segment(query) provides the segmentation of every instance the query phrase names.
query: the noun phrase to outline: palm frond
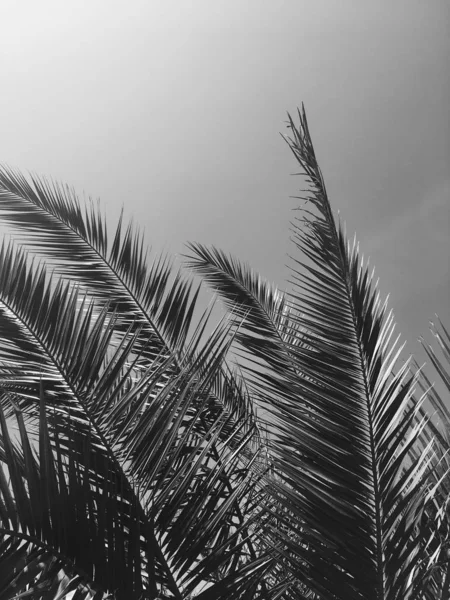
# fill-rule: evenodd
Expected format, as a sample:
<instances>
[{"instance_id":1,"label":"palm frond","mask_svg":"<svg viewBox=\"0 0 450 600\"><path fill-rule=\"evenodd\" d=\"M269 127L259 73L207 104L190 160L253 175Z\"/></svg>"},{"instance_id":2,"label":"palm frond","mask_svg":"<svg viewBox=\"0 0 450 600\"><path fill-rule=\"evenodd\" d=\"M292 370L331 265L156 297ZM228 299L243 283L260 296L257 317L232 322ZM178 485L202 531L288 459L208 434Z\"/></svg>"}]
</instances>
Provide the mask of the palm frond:
<instances>
[{"instance_id":1,"label":"palm frond","mask_svg":"<svg viewBox=\"0 0 450 600\"><path fill-rule=\"evenodd\" d=\"M105 219L90 200L90 205L82 206L73 189L33 176L29 182L23 175L5 167L0 167L0 212L5 222L18 231L20 242L50 260L58 273L75 280L89 291L90 296L118 311L122 325L126 329L132 321L141 327L147 343L146 348L150 357L157 355L165 348L174 351L181 351L187 335L192 318L198 289L192 295L192 284L183 280L179 272L172 278L173 268L169 261L161 257L155 260L149 270L147 263L147 252L142 234L135 230L131 223L124 229L122 215L119 220L112 244L109 244Z\"/></svg>"},{"instance_id":2,"label":"palm frond","mask_svg":"<svg viewBox=\"0 0 450 600\"><path fill-rule=\"evenodd\" d=\"M299 115L299 127L288 117L293 137L286 140L311 185L305 199L313 207L293 222L294 244L308 261L295 260L292 269L291 301L297 306L296 320L304 329L305 347L294 349L299 371L303 376L282 381L275 375L268 377L269 403L280 432L272 443L284 484L275 486L285 498L286 509L296 512L301 526L297 529L309 547L307 552L297 550L309 579L313 581L318 593L330 594L334 597L392 599L406 598L417 592L416 567L423 558L420 551L422 538L417 525L430 498L425 492L427 466L432 457L429 446L424 449L415 464L407 465L408 451L419 437L426 422L416 420L420 402L410 410L416 377L408 374L408 364L396 369L400 350L391 342L392 318L386 315L386 305L381 305L368 268L360 261L357 244L349 245L341 228L335 223L303 110ZM331 561L336 568L325 569L325 563ZM293 551L297 548L285 538Z\"/></svg>"},{"instance_id":3,"label":"palm frond","mask_svg":"<svg viewBox=\"0 0 450 600\"><path fill-rule=\"evenodd\" d=\"M293 307L289 304L287 296L265 281L245 264L215 248L209 249L199 244L187 244L193 255L187 255L186 266L203 277L208 284L224 302L233 321L237 346L237 353L251 363L260 365L265 364L274 369L295 368L290 356L291 347L302 343L302 334L292 316Z\"/></svg>"}]
</instances>

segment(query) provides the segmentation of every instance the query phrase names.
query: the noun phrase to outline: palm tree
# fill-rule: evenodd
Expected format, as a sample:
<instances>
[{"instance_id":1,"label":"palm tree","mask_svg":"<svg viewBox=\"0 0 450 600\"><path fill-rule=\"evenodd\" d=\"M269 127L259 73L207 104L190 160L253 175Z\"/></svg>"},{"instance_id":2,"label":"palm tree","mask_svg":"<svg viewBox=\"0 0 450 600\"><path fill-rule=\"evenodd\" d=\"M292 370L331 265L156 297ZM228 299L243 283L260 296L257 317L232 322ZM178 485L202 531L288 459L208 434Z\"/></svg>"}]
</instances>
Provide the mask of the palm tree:
<instances>
[{"instance_id":1,"label":"palm tree","mask_svg":"<svg viewBox=\"0 0 450 600\"><path fill-rule=\"evenodd\" d=\"M210 312L196 317L197 288L162 257L149 265L142 235L120 219L111 244L103 217L91 203L83 207L72 190L37 177L27 178L5 167L0 170L0 215L17 234L16 243L3 243L0 255L0 598L144 598L373 600L450 598L448 498L450 490L448 456L450 415L443 401L412 362L397 367L400 350L391 340L392 319L379 299L369 271L333 216L303 110L297 127L289 116L289 145L310 183L301 217L293 221L292 291L281 293L240 262L216 249L192 243L185 265L204 278L230 311L209 336L204 335ZM446 384L450 379L444 363L427 348ZM450 348L443 325L437 338L445 354ZM428 416L425 402L431 402L439 418Z\"/></svg>"}]
</instances>

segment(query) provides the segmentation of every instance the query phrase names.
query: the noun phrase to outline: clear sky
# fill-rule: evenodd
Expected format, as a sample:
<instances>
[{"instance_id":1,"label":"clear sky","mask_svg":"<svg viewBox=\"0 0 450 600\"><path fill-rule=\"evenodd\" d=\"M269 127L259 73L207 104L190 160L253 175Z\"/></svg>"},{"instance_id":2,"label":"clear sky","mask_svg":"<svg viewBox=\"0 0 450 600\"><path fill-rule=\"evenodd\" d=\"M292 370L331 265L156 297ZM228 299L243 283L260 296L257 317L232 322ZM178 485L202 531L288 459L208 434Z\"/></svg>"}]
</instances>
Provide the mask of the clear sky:
<instances>
[{"instance_id":1,"label":"clear sky","mask_svg":"<svg viewBox=\"0 0 450 600\"><path fill-rule=\"evenodd\" d=\"M80 193L100 197L109 217L116 216L122 203L144 228L155 251L183 252L186 240L215 245L240 257L283 289L287 280L286 253L290 251L289 221L302 180L291 176L298 168L279 132L285 132L286 112L305 102L312 136L335 212L339 211L352 238L355 231L362 250L376 268L382 294L390 292L390 304L410 352L418 352L417 336L426 333L435 312L449 325L450 185L450 6L447 0L143 0L89 0L39 1L1 0L0 71L0 162L73 184Z\"/></svg>"}]
</instances>

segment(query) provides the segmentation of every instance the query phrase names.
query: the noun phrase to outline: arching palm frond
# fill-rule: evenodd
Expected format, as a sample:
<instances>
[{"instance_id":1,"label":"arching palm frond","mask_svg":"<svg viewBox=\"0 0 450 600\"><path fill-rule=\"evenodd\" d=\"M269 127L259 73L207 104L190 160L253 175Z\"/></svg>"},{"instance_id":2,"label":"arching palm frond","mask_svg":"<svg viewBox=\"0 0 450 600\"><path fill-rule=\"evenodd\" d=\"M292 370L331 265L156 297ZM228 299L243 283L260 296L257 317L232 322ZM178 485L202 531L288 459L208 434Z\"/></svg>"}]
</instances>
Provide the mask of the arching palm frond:
<instances>
[{"instance_id":1,"label":"arching palm frond","mask_svg":"<svg viewBox=\"0 0 450 600\"><path fill-rule=\"evenodd\" d=\"M217 292L230 312L236 332L234 338L237 343L237 351L246 359L255 365L265 364L274 369L294 368L290 355L292 346L302 344L302 333L292 315L293 308L290 304L286 295L269 284L247 266L217 249L209 249L200 244L189 244L188 247L194 254L187 256L186 265L196 273L202 276L212 289ZM249 375L252 370L244 368Z\"/></svg>"},{"instance_id":2,"label":"arching palm frond","mask_svg":"<svg viewBox=\"0 0 450 600\"><path fill-rule=\"evenodd\" d=\"M192 286L177 273L173 278L173 267L167 259L158 258L149 269L147 261L148 255L143 237L130 223L124 230L122 215L119 220L112 244L109 243L105 220L93 204L83 207L72 189L34 176L28 181L23 175L1 166L0 171L0 215L18 233L20 242L52 261L57 272L76 281L87 289L91 297L99 301L101 305L110 304L111 309L118 309L119 321L126 329L131 321L142 328L146 342L146 351L151 359L163 350L169 353L181 350L186 338L193 312L198 291L191 295Z\"/></svg>"},{"instance_id":3,"label":"arching palm frond","mask_svg":"<svg viewBox=\"0 0 450 600\"><path fill-rule=\"evenodd\" d=\"M114 509L110 514L110 548L121 543L113 541L115 530L125 540L123 528L132 532L135 515L127 506L137 502L124 473L112 451L113 442L96 418L99 410L98 402L105 395L103 385L111 392L117 391L115 368L120 373L130 355L130 340L125 337L119 346L121 356L108 360L109 347L114 330L113 323L105 311L96 315L92 302L85 306L77 301L77 292L68 284L58 284L53 291L42 269L35 273L28 268L22 254L9 247L1 255L2 284L0 294L2 310L0 319L2 334L13 333L10 346L3 347L2 359L7 358L7 370L2 373L3 400L8 403L10 396L32 416L36 417L39 404L41 428L39 436L41 459L45 459L50 475L31 470L33 463L30 457L24 472L25 484L17 473L18 464L8 442L6 423L3 428L3 438L5 446L5 462L12 478L12 482L18 519L11 522L17 529L6 527L14 545L17 541L12 533L29 535L35 540L46 542L46 550L59 550L55 536L60 525L50 508L73 503L72 510L87 502L86 489L79 481L81 458L86 464L86 453L95 469L86 467L80 471L87 485L99 485L107 499L108 493L119 502L122 495L125 504ZM42 399L39 403L39 385L45 385L54 408L53 424L53 440L59 440L59 461L63 447L68 461L75 461L73 468L67 467L69 476L74 473L75 477L64 496L63 480L59 476L59 488L56 479L56 468L48 448L49 441L43 434L42 423L46 424ZM95 527L95 521L89 518L84 529L79 515L76 511L71 518L66 515L61 521L70 531L76 528L80 537L71 535L72 558L88 566L93 555L83 547L86 540L89 548L96 551L106 546L100 535L85 535L89 527ZM53 485L46 491L36 492L32 485L40 480L46 485ZM90 565L99 576L102 553L94 554L99 558ZM117 572L118 564L110 560L110 573ZM22 425L23 451L27 448L23 422L19 421ZM77 425L72 431L67 428L67 422ZM125 385L126 379L122 376L118 387ZM28 516L31 507L34 513L30 522ZM98 480L89 483L89 474ZM116 519L122 519L123 523L115 524ZM11 518L11 508L5 517ZM85 440L91 440L86 449ZM42 504L47 495L49 502ZM3 494L8 494L4 485ZM27 503L27 488L30 496Z\"/></svg>"}]
</instances>

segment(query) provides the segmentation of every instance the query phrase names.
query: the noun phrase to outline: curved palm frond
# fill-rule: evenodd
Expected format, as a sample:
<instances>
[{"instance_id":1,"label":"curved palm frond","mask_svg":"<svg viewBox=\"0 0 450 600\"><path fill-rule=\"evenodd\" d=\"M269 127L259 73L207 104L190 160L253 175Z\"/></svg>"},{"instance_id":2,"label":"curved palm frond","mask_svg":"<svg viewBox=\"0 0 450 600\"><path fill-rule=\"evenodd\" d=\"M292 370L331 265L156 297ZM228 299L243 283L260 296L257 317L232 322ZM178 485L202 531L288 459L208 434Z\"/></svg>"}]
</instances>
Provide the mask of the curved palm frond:
<instances>
[{"instance_id":1,"label":"curved palm frond","mask_svg":"<svg viewBox=\"0 0 450 600\"><path fill-rule=\"evenodd\" d=\"M160 258L148 272L142 236L134 232L130 223L123 235L122 217L119 222L110 251L105 223L92 206L84 212L74 193L70 190L34 177L31 185L21 175L5 169L0 174L0 209L4 209L6 217L13 226L26 233L18 238L34 250L57 262L55 268L57 272L76 281L104 311L114 311L114 334L133 335L134 370L141 373L154 368L164 357L165 383L177 378L186 364L196 362L195 356L206 322L206 316L201 320L191 341L186 345L188 331L192 318L198 291L189 299L192 285L183 283L178 273L172 281L170 264ZM221 414L224 408L230 416L221 432L223 439L235 444L231 431L243 425L246 430L258 435L252 413L253 408L247 394L243 393L233 374L224 368L216 371L214 382L208 392L210 400L217 406L202 417L204 436L216 421L216 413ZM104 390L108 390L112 381L103 373ZM240 460L249 461L249 452L244 447ZM104 397L97 386L96 393L97 403ZM105 404L104 411L111 409L110 401ZM120 371L121 365L115 365L114 372ZM218 454L217 447L209 451ZM141 455L146 448L141 444ZM152 440L146 439L147 447Z\"/></svg>"},{"instance_id":2,"label":"curved palm frond","mask_svg":"<svg viewBox=\"0 0 450 600\"><path fill-rule=\"evenodd\" d=\"M261 361L273 369L295 368L290 356L292 347L302 343L302 332L292 315L294 308L289 304L287 296L269 284L247 266L236 259L215 248L209 249L200 244L188 244L188 248L192 251L194 255L187 255L186 266L203 277L208 284L224 302L230 313L236 332L234 338L237 343L237 352L254 365L261 365ZM244 368L247 374L251 374L253 370Z\"/></svg>"},{"instance_id":3,"label":"curved palm frond","mask_svg":"<svg viewBox=\"0 0 450 600\"><path fill-rule=\"evenodd\" d=\"M15 400L29 411L37 405L39 385L45 384L54 407L54 436L67 439L67 460L86 459L86 451L97 469L84 471L98 478L97 486L110 488L118 506L121 494L125 504L113 510L110 525L113 544L116 530L124 540L124 534L115 522L122 511L122 520L129 520L127 527L132 534L135 514L126 506L136 504L136 498L112 451L112 443L95 418L95 407L89 400L92 396L97 401L104 396L102 385L109 389L129 356L131 340L126 337L121 341L121 356L117 359L117 350L111 361L106 359L114 330L106 312L95 315L92 302L87 305L78 302L77 293L69 284L57 284L53 291L42 269L37 272L28 269L22 253L13 253L10 247L0 254L2 259L0 269L2 275L0 328L3 336L13 332L12 344L2 349L9 359L2 377L3 395L7 402L12 392ZM36 520L41 511L44 520L48 507L32 497L24 504L19 503L21 498L26 498L26 490L18 475L13 483L17 513L22 522L16 522L24 532L38 538L51 539L55 531L55 516L41 523ZM86 503L86 487L79 487L77 499L76 477L72 487L74 496L64 499L58 496L61 492L54 481L50 495L56 495L52 502L57 506L65 502ZM71 519L64 519L73 530L76 522L81 538L72 540L72 552L78 548L78 556L84 545L79 543L89 526L83 527L78 514ZM3 428L6 462L11 474L17 472L18 464L8 444L6 422ZM84 550L78 559L88 564L93 555ZM68 437L67 420L77 423L74 432ZM99 564L102 554L98 553L98 561L91 564L98 576L101 571ZM26 517L31 506L35 513L31 524ZM93 550L105 547L97 536L97 547L92 540ZM34 472L33 479L49 479L45 475ZM119 566L111 561L109 575ZM84 443L87 439L93 440L87 451ZM41 432L39 437L45 448L46 441ZM39 419L42 424L42 400ZM26 431L22 423L21 436ZM151 542L156 544L153 531ZM41 501L46 496L41 493L39 497ZM119 492L117 486L127 490ZM124 385L124 377L118 385ZM48 449L44 454L48 461ZM36 410L30 414L36 416Z\"/></svg>"},{"instance_id":4,"label":"curved palm frond","mask_svg":"<svg viewBox=\"0 0 450 600\"><path fill-rule=\"evenodd\" d=\"M173 268L170 262L162 257L154 261L149 270L147 263L148 252L145 247L143 236L129 224L124 230L122 214L119 220L112 244L109 244L105 220L90 200L90 206L83 207L74 191L68 187L31 175L31 183L21 174L5 167L0 167L0 210L3 220L18 232L20 243L51 260L57 273L76 281L87 289L91 297L99 301L101 305L109 304L121 316L118 325L127 329L131 322L140 327L145 338L146 351L150 359L164 351L168 354L182 351L192 318L198 291L192 292L192 284L184 281L179 273L173 275Z\"/></svg>"}]
</instances>

